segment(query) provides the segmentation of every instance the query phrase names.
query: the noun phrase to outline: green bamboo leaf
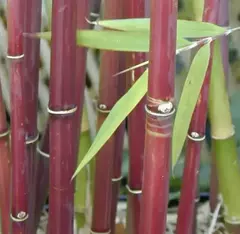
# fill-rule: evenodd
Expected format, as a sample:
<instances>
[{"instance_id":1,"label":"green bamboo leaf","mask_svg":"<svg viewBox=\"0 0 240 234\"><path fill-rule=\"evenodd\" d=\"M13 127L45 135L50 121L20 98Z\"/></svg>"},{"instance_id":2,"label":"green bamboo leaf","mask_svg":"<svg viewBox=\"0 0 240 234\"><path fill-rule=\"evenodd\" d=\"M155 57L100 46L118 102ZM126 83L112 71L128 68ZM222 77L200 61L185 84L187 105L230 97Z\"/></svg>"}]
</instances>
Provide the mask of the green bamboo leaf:
<instances>
[{"instance_id":1,"label":"green bamboo leaf","mask_svg":"<svg viewBox=\"0 0 240 234\"><path fill-rule=\"evenodd\" d=\"M76 176L75 183L74 205L75 211L76 221L77 227L78 229L82 228L85 224L85 219L86 201L86 197L89 196L88 185L90 179L89 177L88 168L85 168ZM91 140L89 128L88 124L87 113L86 107L84 105L83 110L81 128L80 142L79 146L78 157L78 163L80 163L85 155L89 149L91 145Z\"/></svg>"},{"instance_id":2,"label":"green bamboo leaf","mask_svg":"<svg viewBox=\"0 0 240 234\"><path fill-rule=\"evenodd\" d=\"M77 30L77 43L79 46L83 46L88 48L92 48L106 50L122 51L137 52L149 52L149 33L141 32L132 32L110 31L106 30L102 31L90 30ZM179 49L191 45L192 43L185 39L181 38L177 38L177 49ZM42 32L35 35L39 37L47 40L51 40L51 32Z\"/></svg>"},{"instance_id":3,"label":"green bamboo leaf","mask_svg":"<svg viewBox=\"0 0 240 234\"><path fill-rule=\"evenodd\" d=\"M210 55L210 45L208 44L199 49L193 60L186 79L180 99L179 104L174 123L172 145L172 167L174 168L177 162L183 147L187 134L193 112L197 102L207 69Z\"/></svg>"},{"instance_id":4,"label":"green bamboo leaf","mask_svg":"<svg viewBox=\"0 0 240 234\"><path fill-rule=\"evenodd\" d=\"M221 35L225 33L226 31L227 30L222 27L211 23L205 22L196 21L182 20L178 20L177 23L177 34L178 38L189 38L210 37ZM138 19L123 19L105 20L99 21L95 24L97 24L103 27L113 29L127 31L132 31L141 32L139 31L148 32L149 34L150 28L150 19L148 18L140 18Z\"/></svg>"},{"instance_id":5,"label":"green bamboo leaf","mask_svg":"<svg viewBox=\"0 0 240 234\"><path fill-rule=\"evenodd\" d=\"M115 105L104 122L99 130L97 135L94 141L89 150L81 162L74 174L73 179L90 161L113 134L117 128L122 122L130 113L139 102L146 93L147 91L148 70L146 70L133 86Z\"/></svg>"},{"instance_id":6,"label":"green bamboo leaf","mask_svg":"<svg viewBox=\"0 0 240 234\"><path fill-rule=\"evenodd\" d=\"M77 44L85 47L107 50L124 51L149 52L149 34L144 32L126 32L106 31L108 30L101 31L89 30L85 30L83 31L78 31L77 34Z\"/></svg>"}]
</instances>

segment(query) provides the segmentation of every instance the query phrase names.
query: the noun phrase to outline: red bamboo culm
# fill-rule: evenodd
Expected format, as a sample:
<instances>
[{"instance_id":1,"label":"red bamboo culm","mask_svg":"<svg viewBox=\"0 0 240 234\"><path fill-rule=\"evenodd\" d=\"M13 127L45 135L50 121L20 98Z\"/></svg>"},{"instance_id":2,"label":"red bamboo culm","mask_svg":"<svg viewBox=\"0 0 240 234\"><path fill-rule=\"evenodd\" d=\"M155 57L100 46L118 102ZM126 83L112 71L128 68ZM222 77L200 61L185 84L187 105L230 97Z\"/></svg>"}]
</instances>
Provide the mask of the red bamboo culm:
<instances>
[{"instance_id":1,"label":"red bamboo culm","mask_svg":"<svg viewBox=\"0 0 240 234\"><path fill-rule=\"evenodd\" d=\"M53 0L52 9L52 25L51 54L50 90L49 110L50 118L49 126L50 132L49 142L50 144L50 185L49 208L49 213L48 234L73 234L74 206L74 181L70 181L75 170L76 163L75 128L75 115L76 107L75 100L76 54L76 24L77 2L74 0Z\"/></svg>"},{"instance_id":2,"label":"red bamboo culm","mask_svg":"<svg viewBox=\"0 0 240 234\"><path fill-rule=\"evenodd\" d=\"M145 107L146 111L146 126L145 143L142 192L141 205L141 209L139 234L164 234L166 229L166 220L168 204L171 149L172 119L174 111L174 89L175 67L176 39L177 13L177 1L173 0L152 0L151 5L150 38L148 91L147 96L147 103Z\"/></svg>"},{"instance_id":3,"label":"red bamboo culm","mask_svg":"<svg viewBox=\"0 0 240 234\"><path fill-rule=\"evenodd\" d=\"M28 208L29 216L28 223L29 227L28 231L31 234L36 232L35 225L35 212L36 196L36 192L38 185L36 180L37 172L38 160L38 155L36 152L36 146L38 138L37 121L38 99L38 84L39 78L40 56L40 39L36 38L26 37L24 39L24 68L25 90L27 91L25 94L25 118L27 152L27 156L29 160L29 191L31 191L31 195L29 200L29 204ZM25 9L26 14L24 24L24 29L26 33L35 33L41 31L41 15L42 1L36 0L26 0Z\"/></svg>"},{"instance_id":4,"label":"red bamboo culm","mask_svg":"<svg viewBox=\"0 0 240 234\"><path fill-rule=\"evenodd\" d=\"M200 163L201 150L202 142L205 138L205 133L207 116L208 100L208 93L210 81L212 62L212 57L210 57L208 68L206 73L204 82L200 93L199 98L192 117L190 126L189 128L187 145L186 156L181 193L179 206L178 211L178 217L176 231L177 234L189 234L196 233L195 227L195 223L196 195L198 192L198 178ZM216 24L218 19L218 12L219 0L205 0L204 7L203 17L203 21L211 22ZM213 50L213 45L211 45L211 54Z\"/></svg>"},{"instance_id":5,"label":"red bamboo culm","mask_svg":"<svg viewBox=\"0 0 240 234\"><path fill-rule=\"evenodd\" d=\"M9 147L9 141L8 128L6 118L5 106L3 100L1 86L0 89L0 153L1 157L0 166L0 199L1 221L1 230L2 234L9 234L10 232L10 179L11 161Z\"/></svg>"},{"instance_id":6,"label":"red bamboo culm","mask_svg":"<svg viewBox=\"0 0 240 234\"><path fill-rule=\"evenodd\" d=\"M39 197L36 210L37 217L36 224L37 225L39 221L40 217L41 211L46 200L48 192L49 184L48 179L49 181L49 125L48 122L46 127L45 132L42 138L38 152L42 156L39 160L38 173L38 189L37 196ZM75 140L77 143L75 144L77 152L79 141L79 133L81 121L81 113L83 102L83 90L85 85L86 55L86 49L81 47L77 47L76 52L76 73L75 86L76 92L76 103L78 108L75 116L76 120L76 126L75 130L76 136ZM77 29L86 29L89 25L85 19L89 13L89 7L88 0L85 0L81 2L77 2L81 5L77 7Z\"/></svg>"},{"instance_id":7,"label":"red bamboo culm","mask_svg":"<svg viewBox=\"0 0 240 234\"><path fill-rule=\"evenodd\" d=\"M205 130L207 111L208 91L210 75L211 70L209 70L206 75L204 84L201 91L201 99L199 98L198 102L193 115L189 129L188 136L186 155L184 170L182 187L181 191L180 202L178 210L178 217L176 233L179 234L193 234L197 230L192 230L195 223L195 207L196 203L195 200L198 195L198 176L200 164L200 158L202 142L205 136Z\"/></svg>"},{"instance_id":8,"label":"red bamboo culm","mask_svg":"<svg viewBox=\"0 0 240 234\"><path fill-rule=\"evenodd\" d=\"M9 74L10 78L10 82L11 118L11 146L12 168L12 180L11 185L12 187L11 192L12 196L11 207L11 215L12 224L11 226L13 234L22 233L27 233L27 220L29 216L28 211L29 190L28 189L28 178L29 160L26 154L25 138L26 134L25 129L25 98L24 67L24 56L23 41L24 23L25 1L12 0L8 0L7 5L8 48L8 58L10 61L10 70Z\"/></svg>"},{"instance_id":9,"label":"red bamboo culm","mask_svg":"<svg viewBox=\"0 0 240 234\"><path fill-rule=\"evenodd\" d=\"M43 207L46 201L49 189L49 123L47 122L43 135L41 138L39 145L37 147L37 151L39 159L37 168L36 177L37 175L36 181L37 179L36 185L37 183L36 193L36 197L35 216L36 216L35 221L35 226L37 229L40 219L40 215L41 217Z\"/></svg>"},{"instance_id":10,"label":"red bamboo culm","mask_svg":"<svg viewBox=\"0 0 240 234\"><path fill-rule=\"evenodd\" d=\"M123 121L121 125L118 128L115 133L115 151L113 163L112 185L112 193L111 214L111 234L115 234L115 223L116 217L119 192L120 184L122 177L121 171L122 167L123 146L124 140L124 136L126 124L126 121ZM124 95L126 88L126 78L125 74L120 74L122 75L117 76L118 81L117 85L118 99L119 99ZM125 54L121 53L119 53L119 59L120 67L119 71L126 69L125 64Z\"/></svg>"},{"instance_id":11,"label":"red bamboo culm","mask_svg":"<svg viewBox=\"0 0 240 234\"><path fill-rule=\"evenodd\" d=\"M93 207L92 224L91 228L93 232L109 232L111 228L111 217L112 187L113 166L115 150L115 140L117 131L107 142L98 153L96 157L95 178L95 183L94 192ZM99 128L106 118L110 110L114 106L118 99L118 82L117 77L113 77L113 75L119 72L120 63L119 56L119 52L105 51L101 51L100 58L100 85L99 89L98 112L99 110L97 127ZM117 0L104 0L104 19L114 19L122 17L122 12L121 1Z\"/></svg>"},{"instance_id":12,"label":"red bamboo culm","mask_svg":"<svg viewBox=\"0 0 240 234\"><path fill-rule=\"evenodd\" d=\"M86 75L86 65L87 49L83 47L77 47L76 52L76 70L75 87L75 102L78 108L75 115L75 137L74 139L76 143L75 145L76 147L75 151L76 157L77 160L77 155L79 147L79 142L81 123L82 112L84 96L85 81ZM86 29L90 26L86 20L86 19L89 14L89 1L87 0L77 1L77 29Z\"/></svg>"},{"instance_id":13,"label":"red bamboo culm","mask_svg":"<svg viewBox=\"0 0 240 234\"><path fill-rule=\"evenodd\" d=\"M116 140L115 147L115 151L113 167L112 186L112 193L111 212L111 234L115 234L116 233L115 226L117 211L118 198L119 194L120 183L122 178L121 173L122 160L123 150L123 146L125 127L125 120L119 127L117 130L115 140Z\"/></svg>"},{"instance_id":14,"label":"red bamboo culm","mask_svg":"<svg viewBox=\"0 0 240 234\"><path fill-rule=\"evenodd\" d=\"M127 229L129 233L133 234L137 234L139 225L140 213L140 199L139 194L141 193L142 185L142 167L144 150L145 128L145 113L144 108L146 97L144 97L134 109L128 117L128 126L129 148L129 161L128 190L128 200ZM145 0L125 0L125 18L145 18ZM131 67L146 61L146 53L128 53L126 63L127 67ZM129 89L142 74L146 68L141 67L136 69L132 72L126 73L127 77L128 87Z\"/></svg>"}]
</instances>

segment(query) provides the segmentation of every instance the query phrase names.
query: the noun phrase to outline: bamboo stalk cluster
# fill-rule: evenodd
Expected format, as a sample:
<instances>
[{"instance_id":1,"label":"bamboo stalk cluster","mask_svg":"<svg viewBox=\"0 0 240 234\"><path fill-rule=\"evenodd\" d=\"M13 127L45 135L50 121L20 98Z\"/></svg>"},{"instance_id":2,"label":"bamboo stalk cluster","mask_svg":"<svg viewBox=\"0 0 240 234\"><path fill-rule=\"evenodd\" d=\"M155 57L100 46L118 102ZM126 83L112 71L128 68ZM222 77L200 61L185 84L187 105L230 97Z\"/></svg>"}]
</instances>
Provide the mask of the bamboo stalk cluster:
<instances>
[{"instance_id":1,"label":"bamboo stalk cluster","mask_svg":"<svg viewBox=\"0 0 240 234\"><path fill-rule=\"evenodd\" d=\"M38 91L41 86L39 70L41 66L41 40L34 35L41 31L42 17L42 1L34 0L8 0L7 5L8 44L7 55L9 62L10 96L10 120L11 132L8 128L2 92L0 86L0 199L2 234L33 234L37 232L42 209L49 194L49 218L46 234L74 234L74 218L76 217L78 231L82 231L87 225L87 233L98 234L117 234L116 218L118 201L122 178L122 163L124 136L127 131L129 157L128 180L126 185L128 202L126 230L128 234L165 234L167 226L167 219L171 171L172 139L174 116L178 108L176 104L175 93L178 4L177 0L109 0L99 1L53 0L51 20L51 49L49 69L50 74L49 89L48 117L44 131L38 133ZM210 43L210 56L203 84L190 123L187 136L184 168L176 229L177 234L197 234L197 208L200 197L199 176L202 143L205 139L206 121L210 118L212 139L210 204L212 214L219 204L218 196L224 204L221 211L228 229L234 234L240 233L240 203L234 199L240 192L240 171L237 156L237 149L229 106L229 98L227 92L228 73L227 36L222 36L221 41L221 53L218 55L219 39ZM149 53L101 50L99 54L99 83L96 106L97 115L96 124L93 116L87 115L82 119L84 106L88 107L85 91L87 86L87 48L79 46L79 39L76 35L76 30L86 30L92 27L87 20L100 15L104 20L113 19L144 18L150 13L149 46ZM89 128L91 118L99 131L107 119L111 117L111 111L128 90L131 90L142 77L146 68L142 67L114 76L123 70L146 61L149 57L147 92L97 153L91 165L85 168L77 180L72 178L79 161L90 147L90 133ZM202 21L224 26L228 26L228 0L204 0ZM231 180L237 186L231 189ZM204 45L197 48L199 52ZM222 60L220 72L218 67ZM90 207L90 215L86 210Z\"/></svg>"}]
</instances>

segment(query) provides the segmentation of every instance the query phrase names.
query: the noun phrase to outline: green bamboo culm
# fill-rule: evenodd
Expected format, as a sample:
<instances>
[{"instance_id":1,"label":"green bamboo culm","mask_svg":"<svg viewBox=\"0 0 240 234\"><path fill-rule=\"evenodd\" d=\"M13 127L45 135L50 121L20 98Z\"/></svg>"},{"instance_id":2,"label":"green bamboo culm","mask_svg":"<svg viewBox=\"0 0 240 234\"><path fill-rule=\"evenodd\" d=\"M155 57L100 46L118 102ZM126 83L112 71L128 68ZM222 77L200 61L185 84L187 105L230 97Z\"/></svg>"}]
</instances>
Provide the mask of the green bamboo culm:
<instances>
[{"instance_id":1,"label":"green bamboo culm","mask_svg":"<svg viewBox=\"0 0 240 234\"><path fill-rule=\"evenodd\" d=\"M75 203L75 210L77 229L83 228L85 225L86 219L85 215L87 196L89 192L88 189L89 178L88 167L86 167L76 176ZM80 142L78 156L78 163L80 163L85 155L89 149L91 145L91 140L88 122L87 117L86 109L85 106L83 110L82 123L81 129Z\"/></svg>"},{"instance_id":2,"label":"green bamboo culm","mask_svg":"<svg viewBox=\"0 0 240 234\"><path fill-rule=\"evenodd\" d=\"M214 46L212 70L210 87L209 104L209 114L211 125L211 130L213 149L216 159L217 174L219 182L219 192L223 199L224 209L224 217L226 224L231 226L240 225L240 200L238 199L240 192L240 165L238 159L236 141L234 135L234 127L232 124L232 120L229 101L225 83L224 71L223 68L220 43L218 40L214 42ZM234 231L233 234L238 233Z\"/></svg>"},{"instance_id":3,"label":"green bamboo culm","mask_svg":"<svg viewBox=\"0 0 240 234\"><path fill-rule=\"evenodd\" d=\"M202 21L202 17L204 5L204 0L183 0L183 9L180 13L180 17L186 19L200 21Z\"/></svg>"},{"instance_id":4,"label":"green bamboo culm","mask_svg":"<svg viewBox=\"0 0 240 234\"><path fill-rule=\"evenodd\" d=\"M52 15L52 0L44 0L44 5L45 7L48 20L48 27L50 31L51 29Z\"/></svg>"}]
</instances>

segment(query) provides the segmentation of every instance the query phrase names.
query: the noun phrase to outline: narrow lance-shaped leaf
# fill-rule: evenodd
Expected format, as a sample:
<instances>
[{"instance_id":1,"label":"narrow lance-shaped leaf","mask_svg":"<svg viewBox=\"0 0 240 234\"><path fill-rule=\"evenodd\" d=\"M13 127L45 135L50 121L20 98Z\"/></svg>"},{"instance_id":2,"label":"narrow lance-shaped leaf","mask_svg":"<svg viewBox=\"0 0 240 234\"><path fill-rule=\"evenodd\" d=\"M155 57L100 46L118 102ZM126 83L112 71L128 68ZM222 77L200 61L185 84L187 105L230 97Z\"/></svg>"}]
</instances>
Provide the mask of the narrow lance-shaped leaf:
<instances>
[{"instance_id":1,"label":"narrow lance-shaped leaf","mask_svg":"<svg viewBox=\"0 0 240 234\"><path fill-rule=\"evenodd\" d=\"M181 151L187 132L187 131L191 118L204 78L208 63L210 53L209 46L210 45L206 45L201 48L197 54L194 59L187 78L180 103L180 108L177 113L175 125L175 129L174 134L177 138L182 136L182 143L178 144L178 140L176 146L174 146L173 153L176 152ZM108 117L100 129L91 147L80 164L75 172L73 177L75 177L84 166L89 163L89 162L106 142L114 132L121 123L128 115L133 109L145 94L147 90L147 83L148 69L139 79L131 89L119 100L113 108ZM190 110L185 113L186 106L181 107L181 103L186 103L185 99L189 97L189 94L192 98L185 104L189 106ZM182 117L186 122L184 123L186 130L181 132L185 128L181 128L182 122ZM189 86L193 84L193 89L191 90L192 86ZM199 69L200 72L195 73ZM176 159L177 162L177 156Z\"/></svg>"},{"instance_id":2,"label":"narrow lance-shaped leaf","mask_svg":"<svg viewBox=\"0 0 240 234\"><path fill-rule=\"evenodd\" d=\"M193 60L186 79L180 99L178 108L175 119L173 131L172 150L172 169L175 166L179 157L185 141L190 123L192 115L198 99L208 66L210 55L210 45L209 43L200 48Z\"/></svg>"},{"instance_id":3,"label":"narrow lance-shaped leaf","mask_svg":"<svg viewBox=\"0 0 240 234\"><path fill-rule=\"evenodd\" d=\"M149 52L149 33L141 32L132 32L110 31L106 30L102 31L88 30L77 30L77 45L92 48L106 50L136 52ZM182 38L177 38L177 49L183 48L192 44L192 42ZM51 32L42 32L35 35L44 39L51 40Z\"/></svg>"},{"instance_id":4,"label":"narrow lance-shaped leaf","mask_svg":"<svg viewBox=\"0 0 240 234\"><path fill-rule=\"evenodd\" d=\"M146 70L140 78L136 82L132 88L117 102L109 114L109 115L105 121L102 125L92 145L87 153L81 162L73 176L74 178L84 166L90 162L90 161L101 148L104 145L124 119L125 119L138 103L146 93L147 91L148 70Z\"/></svg>"},{"instance_id":5,"label":"narrow lance-shaped leaf","mask_svg":"<svg viewBox=\"0 0 240 234\"><path fill-rule=\"evenodd\" d=\"M194 38L216 36L226 33L226 29L224 28L211 23L205 22L196 21L182 20L178 20L177 23L177 36L180 38ZM149 34L150 28L150 22L149 18L142 18L144 19L138 18L140 19L121 19L107 20L97 21L95 24L99 25L103 27L108 28L119 30L128 31L136 31L141 32L139 31L148 32Z\"/></svg>"}]
</instances>

